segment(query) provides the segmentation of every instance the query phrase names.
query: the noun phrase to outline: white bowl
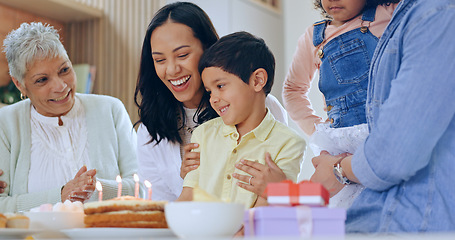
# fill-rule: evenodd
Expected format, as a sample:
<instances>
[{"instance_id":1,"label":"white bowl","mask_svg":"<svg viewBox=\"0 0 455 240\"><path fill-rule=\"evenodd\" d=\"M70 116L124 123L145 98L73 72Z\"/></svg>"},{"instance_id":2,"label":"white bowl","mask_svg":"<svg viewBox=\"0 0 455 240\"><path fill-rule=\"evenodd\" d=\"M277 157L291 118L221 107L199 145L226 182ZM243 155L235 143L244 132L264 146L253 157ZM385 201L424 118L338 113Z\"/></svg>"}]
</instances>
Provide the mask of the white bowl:
<instances>
[{"instance_id":1,"label":"white bowl","mask_svg":"<svg viewBox=\"0 0 455 240\"><path fill-rule=\"evenodd\" d=\"M174 233L180 237L231 237L239 230L243 222L244 205L237 203L211 202L172 202L165 205L165 214L168 225Z\"/></svg>"},{"instance_id":2,"label":"white bowl","mask_svg":"<svg viewBox=\"0 0 455 240\"><path fill-rule=\"evenodd\" d=\"M84 212L24 212L25 215L30 218L30 228L34 229L57 230L75 228L80 228L84 227Z\"/></svg>"}]
</instances>

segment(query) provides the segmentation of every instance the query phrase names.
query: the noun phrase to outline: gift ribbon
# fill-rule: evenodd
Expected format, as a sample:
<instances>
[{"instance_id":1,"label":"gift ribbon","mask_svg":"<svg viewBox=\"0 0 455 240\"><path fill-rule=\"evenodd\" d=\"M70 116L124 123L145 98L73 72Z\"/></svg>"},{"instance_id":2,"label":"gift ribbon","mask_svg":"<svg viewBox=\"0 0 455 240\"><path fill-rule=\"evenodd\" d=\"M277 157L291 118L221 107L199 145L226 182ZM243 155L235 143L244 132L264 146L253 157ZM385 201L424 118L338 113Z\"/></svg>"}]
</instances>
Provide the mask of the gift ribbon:
<instances>
[{"instance_id":1,"label":"gift ribbon","mask_svg":"<svg viewBox=\"0 0 455 240\"><path fill-rule=\"evenodd\" d=\"M296 206L300 204L299 201L299 185L297 184L293 184L292 181L289 185L289 189L290 201L291 206Z\"/></svg>"},{"instance_id":2,"label":"gift ribbon","mask_svg":"<svg viewBox=\"0 0 455 240\"><path fill-rule=\"evenodd\" d=\"M298 206L294 208L296 209L296 210L297 224L298 222L299 232L301 237L311 237L312 233L313 226L312 213L311 208L307 206Z\"/></svg>"},{"instance_id":3,"label":"gift ribbon","mask_svg":"<svg viewBox=\"0 0 455 240\"><path fill-rule=\"evenodd\" d=\"M249 220L249 225L248 223L249 230L249 234L250 236L254 236L255 234L254 223L255 219L254 218L254 214L255 208L252 208L248 210Z\"/></svg>"},{"instance_id":4,"label":"gift ribbon","mask_svg":"<svg viewBox=\"0 0 455 240\"><path fill-rule=\"evenodd\" d=\"M298 228L301 237L311 237L312 233L313 227L312 211L310 207L306 206L297 206L296 208L295 206L296 214L296 219L299 230ZM248 221L249 236L255 236L255 208L252 208L248 210L248 217L249 223Z\"/></svg>"},{"instance_id":5,"label":"gift ribbon","mask_svg":"<svg viewBox=\"0 0 455 240\"><path fill-rule=\"evenodd\" d=\"M291 181L290 180L286 180L282 182L285 183L287 183L289 187L289 191L290 203L291 206L296 206L301 205L300 200L299 202L300 194L300 184L305 182L306 183L313 183L310 181L304 180L297 184L295 184ZM327 204L327 200L329 197L328 193L326 190L325 192L323 191L321 195L321 196L324 200L324 204Z\"/></svg>"}]
</instances>

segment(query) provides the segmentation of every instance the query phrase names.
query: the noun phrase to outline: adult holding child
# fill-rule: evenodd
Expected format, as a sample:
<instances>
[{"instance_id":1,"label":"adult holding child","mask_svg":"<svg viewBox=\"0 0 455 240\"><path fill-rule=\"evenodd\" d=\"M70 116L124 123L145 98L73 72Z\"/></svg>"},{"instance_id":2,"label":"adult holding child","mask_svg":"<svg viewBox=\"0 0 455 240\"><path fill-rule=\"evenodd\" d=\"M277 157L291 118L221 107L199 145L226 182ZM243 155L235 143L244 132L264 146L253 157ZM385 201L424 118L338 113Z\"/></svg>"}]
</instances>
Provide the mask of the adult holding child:
<instances>
[{"instance_id":1,"label":"adult holding child","mask_svg":"<svg viewBox=\"0 0 455 240\"><path fill-rule=\"evenodd\" d=\"M455 210L453 184L455 180L455 106L452 102L455 89L455 65L453 41L455 34L455 27L451 20L455 18L455 0L403 0L397 7L391 20L379 42L370 67L367 106L367 117L370 134L353 155L345 158L341 158L324 153L312 160L316 170L311 180L320 182L329 189L343 187L334 176L334 164L342 166L341 177L350 181L362 183L366 188L357 198L347 212L346 232L414 232L455 231Z\"/></svg>"},{"instance_id":2,"label":"adult holding child","mask_svg":"<svg viewBox=\"0 0 455 240\"><path fill-rule=\"evenodd\" d=\"M352 154L368 135L368 127L366 123L365 103L367 98L368 74L370 63L378 41L388 23L397 4L398 0L353 0L345 1L315 0L314 4L327 19L315 23L306 30L299 40L297 49L283 88L283 97L285 105L291 117L306 134L310 135L309 145L317 156L323 150L333 155L344 153ZM308 94L315 70L319 70L319 89L323 93L327 109L328 119L324 120L319 116L315 115ZM330 206L348 208L364 187L359 184L350 184L337 193L333 192L330 201Z\"/></svg>"},{"instance_id":3,"label":"adult holding child","mask_svg":"<svg viewBox=\"0 0 455 240\"><path fill-rule=\"evenodd\" d=\"M112 97L87 94L76 94L76 77L70 60L56 30L51 26L40 23L23 23L19 28L10 32L4 41L4 47L12 80L23 96L28 98L17 103L0 109L0 169L4 170L0 178L8 185L0 195L0 212L10 212L25 211L45 203L53 204L67 200L84 202L90 199L95 189L95 181L100 181L103 186L104 198L116 197L117 183L114 178L120 174L123 178L123 193L133 195L134 183L132 176L137 170L135 147L136 134L126 111L121 101Z\"/></svg>"},{"instance_id":4,"label":"adult holding child","mask_svg":"<svg viewBox=\"0 0 455 240\"><path fill-rule=\"evenodd\" d=\"M209 96L205 91L198 69L199 60L205 50L218 40L218 36L207 14L195 4L187 2L177 2L165 6L158 11L149 24L143 44L140 70L135 95L135 101L139 108L140 119L136 124L140 123L138 130L138 154L139 174L142 179L147 179L152 182L154 200L176 200L182 191L183 179L189 171L196 169L199 164L199 155L190 151L199 146L190 143L193 129L200 124L218 116L216 112L210 107ZM268 162L272 165L265 165L245 160L243 164L238 167L255 176L256 188L248 184L249 175L234 175L245 182L245 187L252 191L263 191L264 182L281 180L286 178L283 172L268 158ZM266 103L272 114L280 121L287 122L287 113L273 96L269 95Z\"/></svg>"},{"instance_id":5,"label":"adult holding child","mask_svg":"<svg viewBox=\"0 0 455 240\"><path fill-rule=\"evenodd\" d=\"M259 194L239 188L236 181L231 178L232 174L241 172L233 166L241 159L256 159L258 154L263 156L268 151L273 160L285 173L287 178L296 182L305 148L305 142L297 133L275 119L265 105L266 96L270 93L273 85L275 72L275 58L263 39L246 32L236 32L223 37L208 49L202 55L199 67L205 88L210 94L210 104L220 116L203 124L195 130L191 140L202 145L197 150L200 154L201 164L199 168L188 173L184 180L182 193L178 200L193 200L192 190L197 186L213 196L223 199L244 204L246 208L267 205L267 200ZM265 160L259 159L260 163L265 164Z\"/></svg>"}]
</instances>

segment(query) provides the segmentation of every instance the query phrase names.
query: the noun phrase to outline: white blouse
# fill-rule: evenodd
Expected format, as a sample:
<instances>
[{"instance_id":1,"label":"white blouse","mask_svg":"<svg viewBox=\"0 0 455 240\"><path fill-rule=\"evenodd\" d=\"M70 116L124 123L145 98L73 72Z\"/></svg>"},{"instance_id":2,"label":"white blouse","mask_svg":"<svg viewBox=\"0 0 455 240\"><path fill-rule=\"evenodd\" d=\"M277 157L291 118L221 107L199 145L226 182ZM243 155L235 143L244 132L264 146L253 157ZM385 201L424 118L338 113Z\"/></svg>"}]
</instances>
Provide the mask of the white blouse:
<instances>
[{"instance_id":1,"label":"white blouse","mask_svg":"<svg viewBox=\"0 0 455 240\"><path fill-rule=\"evenodd\" d=\"M89 162L87 138L87 131L85 115L85 110L77 96L73 107L66 115L61 117L63 125L59 126L59 121L58 117L47 117L40 114L36 111L34 107L31 108L31 162L28 181L28 193L48 190L58 186L62 186L75 177L76 174L81 167Z\"/></svg>"}]
</instances>

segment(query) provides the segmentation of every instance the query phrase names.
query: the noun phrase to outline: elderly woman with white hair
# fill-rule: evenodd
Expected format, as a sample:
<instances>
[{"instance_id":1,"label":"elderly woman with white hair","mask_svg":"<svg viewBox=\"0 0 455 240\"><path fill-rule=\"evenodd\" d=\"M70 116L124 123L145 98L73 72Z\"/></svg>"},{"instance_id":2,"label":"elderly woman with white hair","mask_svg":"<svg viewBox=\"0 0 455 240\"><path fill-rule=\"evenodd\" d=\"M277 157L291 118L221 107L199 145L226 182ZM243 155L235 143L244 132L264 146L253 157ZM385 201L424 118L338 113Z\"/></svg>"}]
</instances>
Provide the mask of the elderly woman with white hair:
<instances>
[{"instance_id":1,"label":"elderly woman with white hair","mask_svg":"<svg viewBox=\"0 0 455 240\"><path fill-rule=\"evenodd\" d=\"M104 199L116 197L118 184L115 179L118 174L122 177L122 190L124 195L132 195L134 190L133 174L137 171L136 146L136 133L121 101L113 97L88 94L76 94L76 77L66 51L60 41L57 31L51 26L40 23L23 23L20 27L8 34L3 44L12 80L23 96L28 98L17 103L0 109L0 167L3 171L0 180L7 184L0 195L0 212L10 212L25 211L45 203L53 204L67 200L85 202L91 198L95 189L95 180L102 183Z\"/></svg>"}]
</instances>

